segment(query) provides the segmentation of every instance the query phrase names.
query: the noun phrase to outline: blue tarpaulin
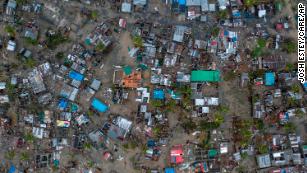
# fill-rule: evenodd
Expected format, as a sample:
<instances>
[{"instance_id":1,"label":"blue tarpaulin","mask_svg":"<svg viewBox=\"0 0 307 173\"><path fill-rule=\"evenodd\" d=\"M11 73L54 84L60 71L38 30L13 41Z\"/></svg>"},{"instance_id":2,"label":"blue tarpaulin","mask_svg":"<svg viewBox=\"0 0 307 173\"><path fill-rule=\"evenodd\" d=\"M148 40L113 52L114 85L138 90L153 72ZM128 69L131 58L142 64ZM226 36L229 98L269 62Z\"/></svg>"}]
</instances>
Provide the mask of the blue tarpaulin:
<instances>
[{"instance_id":1,"label":"blue tarpaulin","mask_svg":"<svg viewBox=\"0 0 307 173\"><path fill-rule=\"evenodd\" d=\"M180 94L175 92L172 90L168 89L168 93L170 94L172 99L180 99Z\"/></svg>"},{"instance_id":2,"label":"blue tarpaulin","mask_svg":"<svg viewBox=\"0 0 307 173\"><path fill-rule=\"evenodd\" d=\"M184 6L186 5L186 0L178 0L179 4L179 5Z\"/></svg>"},{"instance_id":3,"label":"blue tarpaulin","mask_svg":"<svg viewBox=\"0 0 307 173\"><path fill-rule=\"evenodd\" d=\"M147 147L150 147L148 148L153 147L155 146L155 141L153 140L148 140L147 143Z\"/></svg>"},{"instance_id":4,"label":"blue tarpaulin","mask_svg":"<svg viewBox=\"0 0 307 173\"><path fill-rule=\"evenodd\" d=\"M307 83L306 81L303 85L304 91L307 92Z\"/></svg>"},{"instance_id":5,"label":"blue tarpaulin","mask_svg":"<svg viewBox=\"0 0 307 173\"><path fill-rule=\"evenodd\" d=\"M60 109L65 109L67 107L68 103L65 99L60 99L59 104L58 105Z\"/></svg>"},{"instance_id":6,"label":"blue tarpaulin","mask_svg":"<svg viewBox=\"0 0 307 173\"><path fill-rule=\"evenodd\" d=\"M272 72L269 72L265 73L265 85L268 86L273 86L275 83L275 74Z\"/></svg>"},{"instance_id":7,"label":"blue tarpaulin","mask_svg":"<svg viewBox=\"0 0 307 173\"><path fill-rule=\"evenodd\" d=\"M153 93L153 97L154 99L163 100L165 97L164 91L161 89L155 89Z\"/></svg>"},{"instance_id":8,"label":"blue tarpaulin","mask_svg":"<svg viewBox=\"0 0 307 173\"><path fill-rule=\"evenodd\" d=\"M79 73L74 71L70 71L69 76L69 77L78 81L82 81L84 78L84 76L83 75Z\"/></svg>"},{"instance_id":9,"label":"blue tarpaulin","mask_svg":"<svg viewBox=\"0 0 307 173\"><path fill-rule=\"evenodd\" d=\"M233 11L233 16L236 17L241 17L241 13L238 11L234 12Z\"/></svg>"},{"instance_id":10,"label":"blue tarpaulin","mask_svg":"<svg viewBox=\"0 0 307 173\"><path fill-rule=\"evenodd\" d=\"M175 173L175 169L173 168L165 168L165 173Z\"/></svg>"},{"instance_id":11,"label":"blue tarpaulin","mask_svg":"<svg viewBox=\"0 0 307 173\"><path fill-rule=\"evenodd\" d=\"M229 33L226 29L224 32L224 36L228 36L229 34Z\"/></svg>"},{"instance_id":12,"label":"blue tarpaulin","mask_svg":"<svg viewBox=\"0 0 307 173\"><path fill-rule=\"evenodd\" d=\"M14 165L11 165L9 169L8 173L15 173L16 169Z\"/></svg>"},{"instance_id":13,"label":"blue tarpaulin","mask_svg":"<svg viewBox=\"0 0 307 173\"><path fill-rule=\"evenodd\" d=\"M106 112L108 110L108 106L106 105L96 98L94 98L91 104L93 108L100 112Z\"/></svg>"}]
</instances>

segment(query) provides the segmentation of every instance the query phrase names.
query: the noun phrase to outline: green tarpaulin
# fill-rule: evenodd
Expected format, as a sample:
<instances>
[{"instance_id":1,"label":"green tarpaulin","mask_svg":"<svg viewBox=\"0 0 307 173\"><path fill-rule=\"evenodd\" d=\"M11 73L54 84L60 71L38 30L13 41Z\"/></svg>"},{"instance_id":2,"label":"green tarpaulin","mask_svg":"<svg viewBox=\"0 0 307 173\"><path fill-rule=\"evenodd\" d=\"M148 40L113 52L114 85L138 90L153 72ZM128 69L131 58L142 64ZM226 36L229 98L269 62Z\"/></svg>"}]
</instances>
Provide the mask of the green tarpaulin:
<instances>
[{"instance_id":1,"label":"green tarpaulin","mask_svg":"<svg viewBox=\"0 0 307 173\"><path fill-rule=\"evenodd\" d=\"M125 75L130 75L132 72L132 68L129 66L125 66L123 70L124 70Z\"/></svg>"},{"instance_id":2,"label":"green tarpaulin","mask_svg":"<svg viewBox=\"0 0 307 173\"><path fill-rule=\"evenodd\" d=\"M218 154L217 150L213 149L210 149L208 152L208 154L209 158L213 158Z\"/></svg>"}]
</instances>

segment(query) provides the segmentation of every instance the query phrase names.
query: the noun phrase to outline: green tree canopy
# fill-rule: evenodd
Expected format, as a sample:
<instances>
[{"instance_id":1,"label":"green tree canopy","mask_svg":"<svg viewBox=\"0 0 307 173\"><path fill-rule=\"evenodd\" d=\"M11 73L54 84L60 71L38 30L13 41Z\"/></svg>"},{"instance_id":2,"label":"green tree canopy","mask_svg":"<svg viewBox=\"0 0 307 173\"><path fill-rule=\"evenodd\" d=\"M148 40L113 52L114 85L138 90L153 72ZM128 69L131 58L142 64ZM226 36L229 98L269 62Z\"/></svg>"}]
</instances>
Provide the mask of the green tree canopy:
<instances>
[{"instance_id":1,"label":"green tree canopy","mask_svg":"<svg viewBox=\"0 0 307 173\"><path fill-rule=\"evenodd\" d=\"M282 50L287 52L288 53L292 53L296 52L297 48L297 45L294 41L290 40L285 40L284 44L283 42L282 45Z\"/></svg>"}]
</instances>

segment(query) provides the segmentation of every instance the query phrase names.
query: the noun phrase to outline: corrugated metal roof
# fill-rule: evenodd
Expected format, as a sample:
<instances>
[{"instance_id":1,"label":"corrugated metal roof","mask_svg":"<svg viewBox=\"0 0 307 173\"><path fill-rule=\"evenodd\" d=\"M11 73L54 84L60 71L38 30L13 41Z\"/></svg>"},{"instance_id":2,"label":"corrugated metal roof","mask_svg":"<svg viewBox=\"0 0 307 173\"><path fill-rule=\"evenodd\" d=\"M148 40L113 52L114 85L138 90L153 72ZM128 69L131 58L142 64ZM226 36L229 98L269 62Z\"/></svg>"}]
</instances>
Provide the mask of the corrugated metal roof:
<instances>
[{"instance_id":1,"label":"corrugated metal roof","mask_svg":"<svg viewBox=\"0 0 307 173\"><path fill-rule=\"evenodd\" d=\"M216 82L220 81L220 72L215 70L210 71L208 70L201 70L197 71L192 71L191 76L191 82Z\"/></svg>"},{"instance_id":2,"label":"corrugated metal roof","mask_svg":"<svg viewBox=\"0 0 307 173\"><path fill-rule=\"evenodd\" d=\"M186 6L200 6L201 4L201 0L186 0Z\"/></svg>"}]
</instances>

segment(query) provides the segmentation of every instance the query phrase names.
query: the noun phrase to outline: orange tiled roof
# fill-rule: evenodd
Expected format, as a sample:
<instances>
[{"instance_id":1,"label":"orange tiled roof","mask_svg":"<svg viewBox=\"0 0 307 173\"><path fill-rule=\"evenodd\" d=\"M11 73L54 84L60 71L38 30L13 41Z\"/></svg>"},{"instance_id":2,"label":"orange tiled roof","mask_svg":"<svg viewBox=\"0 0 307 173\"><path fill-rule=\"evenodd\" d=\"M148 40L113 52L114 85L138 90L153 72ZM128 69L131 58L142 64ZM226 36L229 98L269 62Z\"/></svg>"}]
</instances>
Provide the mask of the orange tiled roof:
<instances>
[{"instance_id":1,"label":"orange tiled roof","mask_svg":"<svg viewBox=\"0 0 307 173\"><path fill-rule=\"evenodd\" d=\"M130 88L138 88L140 86L141 78L142 80L141 73L141 72L136 71L129 75L123 75L122 83L123 87Z\"/></svg>"}]
</instances>

